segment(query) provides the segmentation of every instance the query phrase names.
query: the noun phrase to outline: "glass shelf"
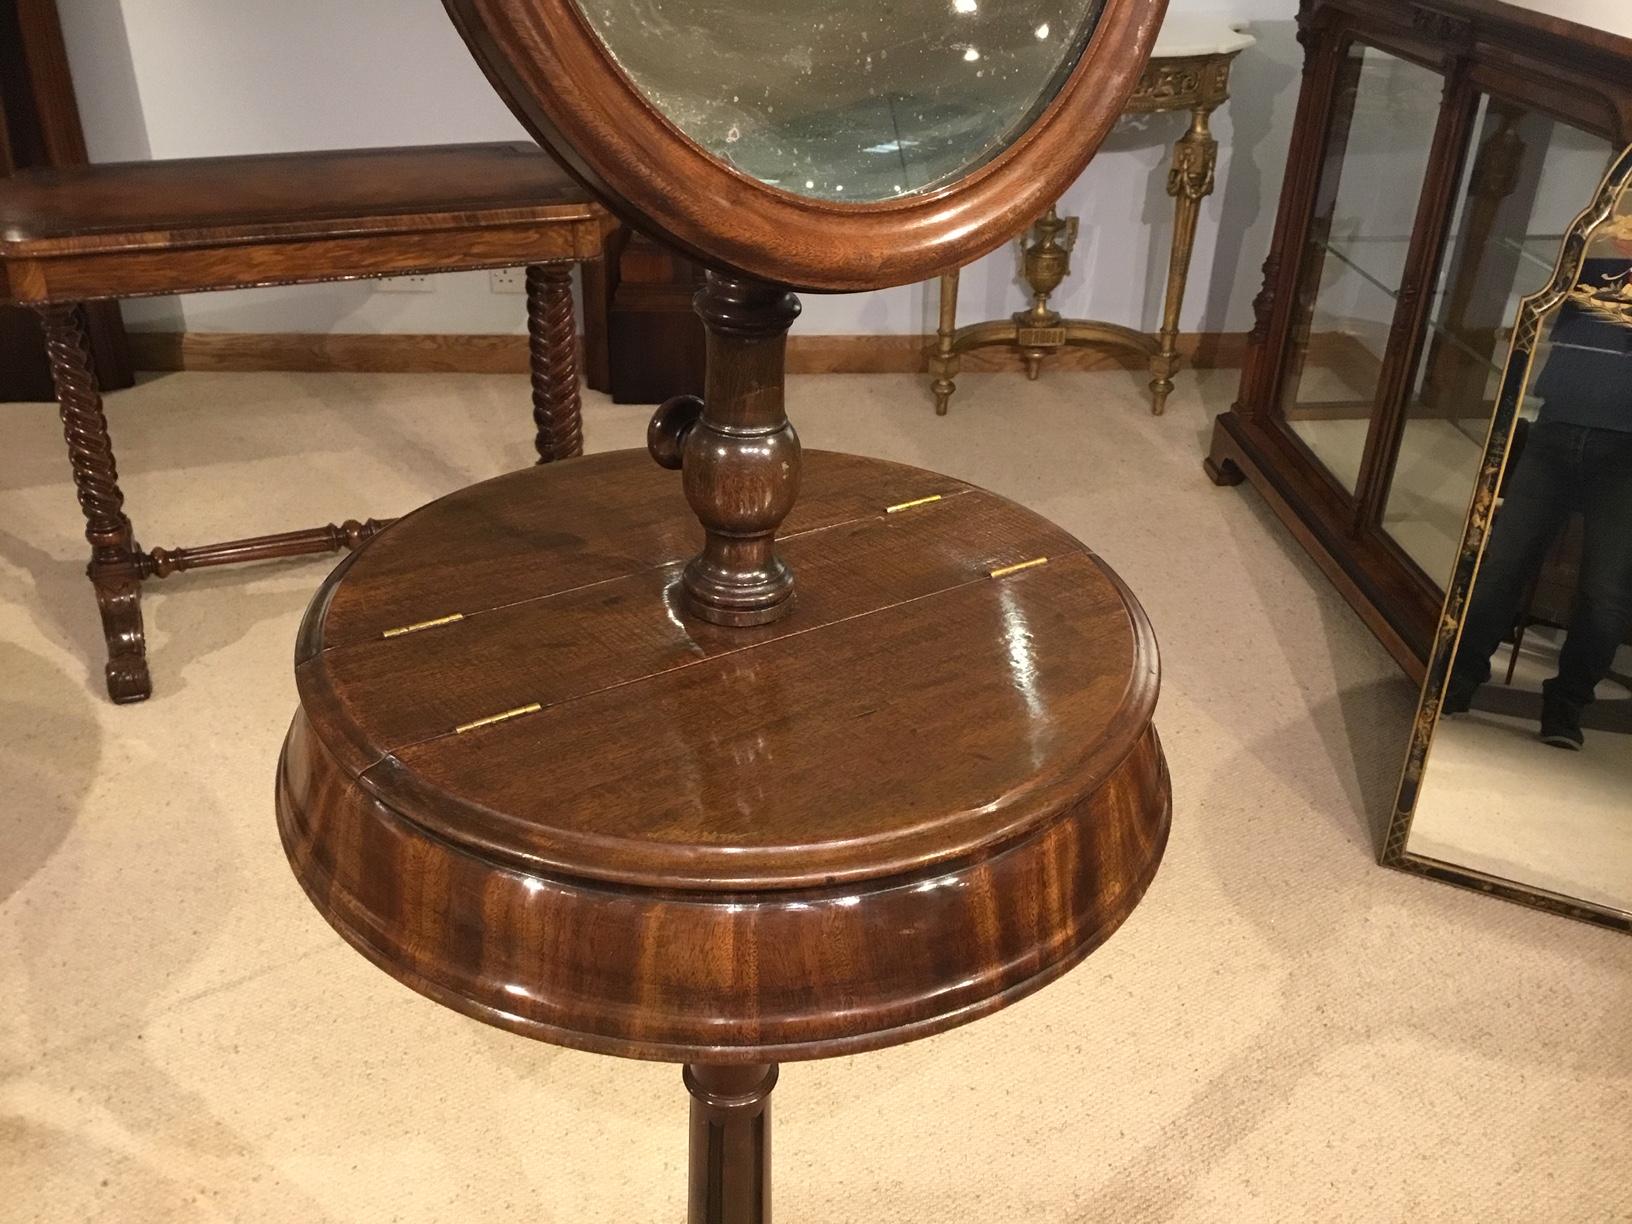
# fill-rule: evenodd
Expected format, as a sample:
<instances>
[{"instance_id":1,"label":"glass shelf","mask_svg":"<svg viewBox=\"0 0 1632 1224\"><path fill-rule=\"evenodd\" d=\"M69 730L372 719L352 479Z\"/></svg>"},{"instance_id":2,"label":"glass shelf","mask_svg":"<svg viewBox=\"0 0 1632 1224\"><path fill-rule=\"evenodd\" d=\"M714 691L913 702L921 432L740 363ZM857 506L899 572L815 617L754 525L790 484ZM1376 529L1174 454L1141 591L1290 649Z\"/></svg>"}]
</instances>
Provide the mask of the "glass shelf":
<instances>
[{"instance_id":1,"label":"glass shelf","mask_svg":"<svg viewBox=\"0 0 1632 1224\"><path fill-rule=\"evenodd\" d=\"M1494 356L1481 353L1456 334L1450 331L1437 321L1431 302L1428 328L1436 335L1468 356L1472 361L1486 364L1491 370L1499 375L1504 368L1506 345L1502 345L1500 354ZM1341 248L1331 243L1317 241L1314 245L1349 268L1369 284L1397 303L1399 299L1398 291L1370 272ZM1434 292L1433 300L1437 301L1444 291L1441 287Z\"/></svg>"}]
</instances>

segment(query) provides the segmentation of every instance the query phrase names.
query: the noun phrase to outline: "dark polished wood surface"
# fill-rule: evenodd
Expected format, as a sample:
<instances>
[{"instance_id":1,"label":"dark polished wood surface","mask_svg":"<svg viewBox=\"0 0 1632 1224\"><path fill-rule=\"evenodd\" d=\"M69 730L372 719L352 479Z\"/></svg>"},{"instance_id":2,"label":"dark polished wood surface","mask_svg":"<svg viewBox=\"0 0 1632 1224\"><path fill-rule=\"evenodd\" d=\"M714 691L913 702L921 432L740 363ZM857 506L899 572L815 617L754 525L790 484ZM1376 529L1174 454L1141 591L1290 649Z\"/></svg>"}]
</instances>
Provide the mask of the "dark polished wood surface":
<instances>
[{"instance_id":1,"label":"dark polished wood surface","mask_svg":"<svg viewBox=\"0 0 1632 1224\"><path fill-rule=\"evenodd\" d=\"M574 181L535 146L515 142L303 152L119 163L27 172L10 183L0 201L0 239L26 253L132 249L155 243L169 248L193 240L229 237L233 228L252 227L258 239L274 224L292 236L326 236L334 232L401 228L404 216L449 214L444 224L455 223L460 214L513 209L521 215L593 219L597 212Z\"/></svg>"},{"instance_id":2,"label":"dark polished wood surface","mask_svg":"<svg viewBox=\"0 0 1632 1224\"><path fill-rule=\"evenodd\" d=\"M1082 172L1117 119L1144 70L1167 0L1107 0L1093 37L1069 79L1035 122L994 159L948 187L883 203L840 205L793 195L735 170L682 135L627 78L586 22L576 0L444 0L444 4L494 86L533 135L629 224L714 269L803 290L856 291L915 282L968 263L1003 244L1045 211Z\"/></svg>"},{"instance_id":3,"label":"dark polished wood surface","mask_svg":"<svg viewBox=\"0 0 1632 1224\"><path fill-rule=\"evenodd\" d=\"M661 406L650 424L648 450L662 466L683 470L687 500L704 529L704 548L682 571L681 596L688 613L716 624L743 627L769 623L792 613L795 597L794 574L777 553L774 536L798 496L802 470L800 442L785 412L786 336L802 309L797 296L770 285L709 273L695 303L706 332L706 376L704 397L682 396Z\"/></svg>"},{"instance_id":4,"label":"dark polished wood surface","mask_svg":"<svg viewBox=\"0 0 1632 1224\"><path fill-rule=\"evenodd\" d=\"M610 219L552 160L530 144L515 143L374 149L129 163L25 172L0 189L0 297L27 303L137 296L452 270L596 259Z\"/></svg>"},{"instance_id":5,"label":"dark polished wood surface","mask_svg":"<svg viewBox=\"0 0 1632 1224\"><path fill-rule=\"evenodd\" d=\"M706 335L692 303L703 282L704 270L692 261L619 224L608 236L600 263L584 266L584 304L586 348L591 353L586 374L589 387L608 393L615 403L653 404L681 394L703 395Z\"/></svg>"},{"instance_id":6,"label":"dark polished wood surface","mask_svg":"<svg viewBox=\"0 0 1632 1224\"><path fill-rule=\"evenodd\" d=\"M1111 572L1078 542L1033 513L953 479L898 465L820 452L808 455L805 494L785 522L781 546L804 581L794 615L760 628L722 628L684 615L674 588L696 541L678 480L641 453L622 452L510 475L452 495L398 522L342 564L312 604L296 652L301 705L280 767L277 806L286 849L313 902L354 945L399 979L455 1009L535 1037L601 1052L703 1064L761 1064L885 1046L970 1020L1049 982L1110 935L1142 896L1165 846L1170 807L1167 773L1151 721L1157 690L1156 650L1143 614Z\"/></svg>"}]
</instances>

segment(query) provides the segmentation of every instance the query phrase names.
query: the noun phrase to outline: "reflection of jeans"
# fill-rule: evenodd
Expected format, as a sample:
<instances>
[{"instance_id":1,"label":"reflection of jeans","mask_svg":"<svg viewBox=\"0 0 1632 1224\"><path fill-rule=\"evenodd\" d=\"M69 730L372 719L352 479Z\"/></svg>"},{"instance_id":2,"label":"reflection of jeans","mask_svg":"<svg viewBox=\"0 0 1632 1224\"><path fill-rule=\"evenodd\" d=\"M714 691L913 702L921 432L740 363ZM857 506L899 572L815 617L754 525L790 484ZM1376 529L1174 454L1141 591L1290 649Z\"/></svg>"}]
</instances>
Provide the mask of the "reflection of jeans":
<instances>
[{"instance_id":1,"label":"reflection of jeans","mask_svg":"<svg viewBox=\"0 0 1632 1224\"><path fill-rule=\"evenodd\" d=\"M1490 678L1490 655L1513 629L1520 604L1558 536L1576 510L1585 516L1585 537L1575 609L1560 658L1558 676L1546 685L1547 696L1579 708L1591 702L1596 684L1607 676L1619 647L1632 627L1632 433L1542 421L1533 427L1496 518L1469 609L1451 681L1452 690L1468 693Z\"/></svg>"}]
</instances>

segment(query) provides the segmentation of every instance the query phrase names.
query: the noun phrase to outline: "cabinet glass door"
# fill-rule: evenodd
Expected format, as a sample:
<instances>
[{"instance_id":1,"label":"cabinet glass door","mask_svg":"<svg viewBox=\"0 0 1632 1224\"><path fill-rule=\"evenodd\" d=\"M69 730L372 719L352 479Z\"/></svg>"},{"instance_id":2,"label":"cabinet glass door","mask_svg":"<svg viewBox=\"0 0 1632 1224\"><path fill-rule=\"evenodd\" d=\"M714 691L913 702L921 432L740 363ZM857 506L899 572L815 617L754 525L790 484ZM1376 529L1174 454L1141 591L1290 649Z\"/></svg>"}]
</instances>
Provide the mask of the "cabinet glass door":
<instances>
[{"instance_id":1,"label":"cabinet glass door","mask_svg":"<svg viewBox=\"0 0 1632 1224\"><path fill-rule=\"evenodd\" d=\"M1484 98L1430 314L1430 329L1408 403L1381 526L1441 590L1455 563L1511 337L1510 329L1520 298L1548 284L1565 230L1597 187L1614 151L1608 142L1510 102Z\"/></svg>"},{"instance_id":2,"label":"cabinet glass door","mask_svg":"<svg viewBox=\"0 0 1632 1224\"><path fill-rule=\"evenodd\" d=\"M1355 493L1405 271L1415 221L1441 111L1444 79L1434 72L1375 48L1353 44L1342 66L1316 208L1302 260L1295 326L1280 408L1289 427L1347 492Z\"/></svg>"}]
</instances>

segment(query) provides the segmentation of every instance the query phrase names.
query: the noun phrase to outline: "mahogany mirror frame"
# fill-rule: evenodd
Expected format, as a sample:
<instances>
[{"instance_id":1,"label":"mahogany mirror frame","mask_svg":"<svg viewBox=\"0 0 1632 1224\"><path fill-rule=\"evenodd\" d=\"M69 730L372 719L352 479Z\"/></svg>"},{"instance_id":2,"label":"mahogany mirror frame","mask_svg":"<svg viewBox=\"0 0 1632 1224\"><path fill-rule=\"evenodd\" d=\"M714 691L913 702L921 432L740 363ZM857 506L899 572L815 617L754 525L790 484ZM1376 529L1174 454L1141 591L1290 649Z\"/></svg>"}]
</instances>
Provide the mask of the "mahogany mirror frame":
<instances>
[{"instance_id":1,"label":"mahogany mirror frame","mask_svg":"<svg viewBox=\"0 0 1632 1224\"><path fill-rule=\"evenodd\" d=\"M1412 727L1406 759L1380 857L1380 864L1492 895L1552 913L1632 933L1632 914L1409 851L1408 843L1447 686L1496 509L1498 493L1511 456L1512 439L1534 375L1543 329L1577 286L1593 237L1614 215L1621 200L1632 195L1632 147L1617 155L1591 203L1567 230L1550 283L1520 303L1508 357L1455 568L1451 576Z\"/></svg>"},{"instance_id":2,"label":"mahogany mirror frame","mask_svg":"<svg viewBox=\"0 0 1632 1224\"><path fill-rule=\"evenodd\" d=\"M1042 214L1082 172L1119 117L1144 68L1168 0L1107 0L1080 60L1038 119L1009 146L959 179L927 192L876 203L842 204L796 195L754 179L703 149L662 114L621 68L573 0L444 0L445 7L494 87L539 142L627 223L717 271L799 290L834 292L862 291L921 281L996 249Z\"/></svg>"}]
</instances>

